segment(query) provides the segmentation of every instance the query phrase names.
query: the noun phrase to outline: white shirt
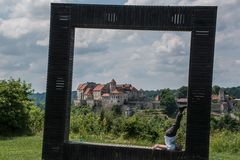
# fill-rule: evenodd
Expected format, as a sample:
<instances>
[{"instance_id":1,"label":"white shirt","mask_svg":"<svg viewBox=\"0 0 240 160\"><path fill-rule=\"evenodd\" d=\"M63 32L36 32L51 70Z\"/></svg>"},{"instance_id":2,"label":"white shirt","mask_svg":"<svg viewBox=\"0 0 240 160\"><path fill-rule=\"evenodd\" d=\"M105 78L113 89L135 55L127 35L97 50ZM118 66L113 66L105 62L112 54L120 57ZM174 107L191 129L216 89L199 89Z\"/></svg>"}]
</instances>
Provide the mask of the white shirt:
<instances>
[{"instance_id":1,"label":"white shirt","mask_svg":"<svg viewBox=\"0 0 240 160\"><path fill-rule=\"evenodd\" d=\"M176 148L176 136L171 137L165 136L164 135L165 141L165 145L166 143L167 150L175 150Z\"/></svg>"}]
</instances>

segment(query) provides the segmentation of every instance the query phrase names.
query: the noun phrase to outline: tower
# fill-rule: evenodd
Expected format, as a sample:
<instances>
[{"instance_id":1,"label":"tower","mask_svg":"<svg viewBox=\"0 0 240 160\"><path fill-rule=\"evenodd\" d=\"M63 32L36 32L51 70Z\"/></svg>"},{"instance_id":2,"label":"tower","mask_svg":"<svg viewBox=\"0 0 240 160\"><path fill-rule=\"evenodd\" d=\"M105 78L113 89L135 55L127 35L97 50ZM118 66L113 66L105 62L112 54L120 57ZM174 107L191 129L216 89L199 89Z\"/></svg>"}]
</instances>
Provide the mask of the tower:
<instances>
[{"instance_id":1,"label":"tower","mask_svg":"<svg viewBox=\"0 0 240 160\"><path fill-rule=\"evenodd\" d=\"M114 91L116 88L116 82L113 78L110 83L110 92L111 94L113 90Z\"/></svg>"}]
</instances>

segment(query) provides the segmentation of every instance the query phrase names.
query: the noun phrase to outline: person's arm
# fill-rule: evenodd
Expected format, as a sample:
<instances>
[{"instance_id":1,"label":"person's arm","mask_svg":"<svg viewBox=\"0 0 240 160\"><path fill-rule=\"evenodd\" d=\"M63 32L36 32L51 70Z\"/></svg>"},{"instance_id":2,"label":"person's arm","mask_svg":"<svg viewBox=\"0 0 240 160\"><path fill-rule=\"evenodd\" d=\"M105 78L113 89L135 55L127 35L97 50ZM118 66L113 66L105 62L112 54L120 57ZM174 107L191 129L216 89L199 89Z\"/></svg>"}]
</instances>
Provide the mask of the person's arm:
<instances>
[{"instance_id":1,"label":"person's arm","mask_svg":"<svg viewBox=\"0 0 240 160\"><path fill-rule=\"evenodd\" d=\"M167 149L166 145L160 144L156 144L153 146L153 150L154 149L166 150Z\"/></svg>"}]
</instances>

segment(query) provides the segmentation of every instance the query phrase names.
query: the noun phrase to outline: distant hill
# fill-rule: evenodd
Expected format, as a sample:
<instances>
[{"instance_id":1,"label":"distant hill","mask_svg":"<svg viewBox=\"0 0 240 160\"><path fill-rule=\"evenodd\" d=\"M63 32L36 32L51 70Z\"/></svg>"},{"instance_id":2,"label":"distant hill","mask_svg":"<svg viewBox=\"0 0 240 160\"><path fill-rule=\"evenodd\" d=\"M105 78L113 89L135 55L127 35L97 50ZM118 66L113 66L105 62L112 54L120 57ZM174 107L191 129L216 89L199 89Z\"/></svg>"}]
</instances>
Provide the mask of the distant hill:
<instances>
[{"instance_id":1,"label":"distant hill","mask_svg":"<svg viewBox=\"0 0 240 160\"><path fill-rule=\"evenodd\" d=\"M233 87L223 88L226 94L227 94L234 98L240 99L240 86L236 87ZM145 89L144 94L149 100L154 100L154 98L158 95L160 95L161 91L162 90L146 90ZM177 91L178 90L172 89L171 90L174 95L176 95Z\"/></svg>"},{"instance_id":2,"label":"distant hill","mask_svg":"<svg viewBox=\"0 0 240 160\"><path fill-rule=\"evenodd\" d=\"M33 99L34 100L36 105L38 106L45 103L46 93L35 93L31 95L30 98L31 99Z\"/></svg>"},{"instance_id":3,"label":"distant hill","mask_svg":"<svg viewBox=\"0 0 240 160\"><path fill-rule=\"evenodd\" d=\"M161 90L144 90L144 92L143 93L148 100L154 100L156 96L160 95L161 94ZM170 89L173 94L175 95L176 94L176 90L174 89Z\"/></svg>"},{"instance_id":4,"label":"distant hill","mask_svg":"<svg viewBox=\"0 0 240 160\"><path fill-rule=\"evenodd\" d=\"M30 96L30 98L34 100L36 105L38 106L45 103L46 95L45 91L44 93L35 93ZM72 91L71 101L73 102L74 98L75 100L77 96L77 91Z\"/></svg>"},{"instance_id":5,"label":"distant hill","mask_svg":"<svg viewBox=\"0 0 240 160\"><path fill-rule=\"evenodd\" d=\"M225 88L224 89L225 93L235 98L236 98L240 99L240 86L237 87Z\"/></svg>"}]
</instances>

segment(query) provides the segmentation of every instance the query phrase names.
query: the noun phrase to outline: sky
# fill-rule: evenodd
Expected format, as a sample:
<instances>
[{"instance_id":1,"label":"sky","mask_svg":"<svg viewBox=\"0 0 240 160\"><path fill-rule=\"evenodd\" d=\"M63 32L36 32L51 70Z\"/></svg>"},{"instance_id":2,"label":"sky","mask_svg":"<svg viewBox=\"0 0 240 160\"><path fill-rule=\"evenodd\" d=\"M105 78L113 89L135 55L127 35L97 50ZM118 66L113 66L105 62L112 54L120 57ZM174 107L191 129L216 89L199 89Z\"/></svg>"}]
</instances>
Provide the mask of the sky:
<instances>
[{"instance_id":1,"label":"sky","mask_svg":"<svg viewBox=\"0 0 240 160\"><path fill-rule=\"evenodd\" d=\"M210 5L218 6L218 13L216 39L215 50L213 84L219 85L225 87L240 86L240 49L239 41L240 33L240 0L136 0L72 0L68 1L58 0L0 0L0 79L16 78L20 78L31 84L35 92L45 92L46 88L46 83L48 52L49 22L50 2L59 2L101 4L142 5L158 5L179 6L183 5L192 6L203 6ZM188 76L190 33L186 32L172 32L138 31L108 30L89 29L76 29L75 37L73 90L76 90L78 83L89 81L104 83L109 82L113 77L119 83L130 83L138 88L149 89L178 88L183 85L187 85Z\"/></svg>"}]
</instances>

